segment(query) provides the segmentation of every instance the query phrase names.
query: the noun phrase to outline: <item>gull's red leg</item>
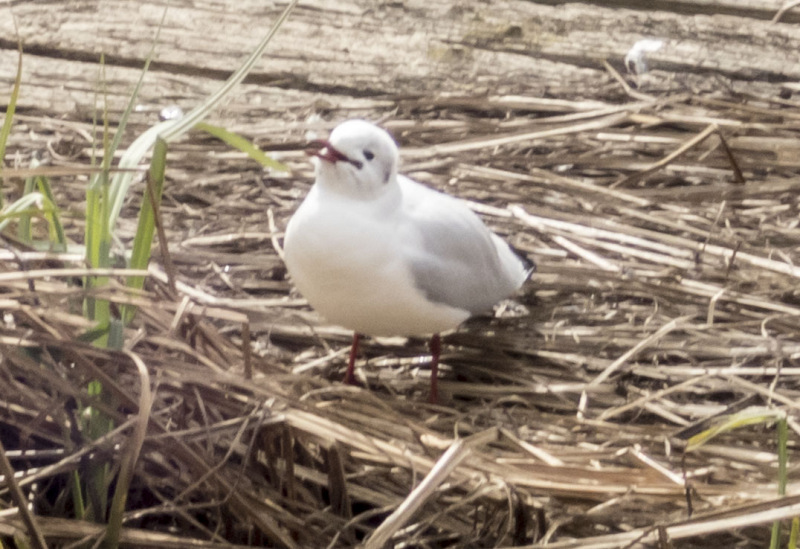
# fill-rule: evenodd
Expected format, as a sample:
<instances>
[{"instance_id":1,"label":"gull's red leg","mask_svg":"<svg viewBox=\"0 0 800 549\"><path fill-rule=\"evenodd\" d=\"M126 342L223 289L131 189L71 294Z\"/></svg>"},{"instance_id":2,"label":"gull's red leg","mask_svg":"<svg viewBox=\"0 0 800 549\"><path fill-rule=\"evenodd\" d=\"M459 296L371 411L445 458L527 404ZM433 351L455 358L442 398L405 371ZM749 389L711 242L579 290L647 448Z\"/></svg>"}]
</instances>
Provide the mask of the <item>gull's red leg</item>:
<instances>
[{"instance_id":1,"label":"gull's red leg","mask_svg":"<svg viewBox=\"0 0 800 549\"><path fill-rule=\"evenodd\" d=\"M355 385L354 369L355 363L357 356L361 334L354 332L352 344L347 367L346 374L344 380L344 384Z\"/></svg>"},{"instance_id":2,"label":"gull's red leg","mask_svg":"<svg viewBox=\"0 0 800 549\"><path fill-rule=\"evenodd\" d=\"M438 403L438 367L441 350L440 334L433 334L429 343L429 347L432 356L431 363L431 382L429 400L432 403Z\"/></svg>"}]
</instances>

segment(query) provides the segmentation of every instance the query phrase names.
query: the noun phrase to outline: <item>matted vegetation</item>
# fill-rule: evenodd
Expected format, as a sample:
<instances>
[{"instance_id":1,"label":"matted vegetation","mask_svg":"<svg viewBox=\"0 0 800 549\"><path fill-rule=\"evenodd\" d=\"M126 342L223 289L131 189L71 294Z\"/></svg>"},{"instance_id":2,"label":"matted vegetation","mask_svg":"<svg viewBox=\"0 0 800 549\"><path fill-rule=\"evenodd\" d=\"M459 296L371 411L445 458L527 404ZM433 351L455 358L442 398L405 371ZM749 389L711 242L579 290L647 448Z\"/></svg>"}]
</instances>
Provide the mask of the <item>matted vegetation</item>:
<instances>
[{"instance_id":1,"label":"matted vegetation","mask_svg":"<svg viewBox=\"0 0 800 549\"><path fill-rule=\"evenodd\" d=\"M144 290L124 289L128 271L88 271L81 254L38 252L8 238L0 252L2 443L17 476L0 495L0 537L7 544L40 534L52 545L92 544L103 536L104 525L74 520L70 479L107 467L112 489L127 460L141 448L126 502L121 547L353 547L613 547L640 546L723 547L768 545L772 522L800 515L796 481L800 305L798 293L800 110L796 101L739 94L706 94L663 88L649 96L609 79L609 89L589 100L549 100L526 97L392 99L269 130L247 127L242 132L291 168L291 176L266 173L197 134L171 148L161 220L168 245L151 264ZM308 132L326 132L337 120L356 115L381 121L402 143L403 172L470 201L489 224L537 263L538 269L521 294L491 319L476 319L446 338L440 405L424 402L428 384L424 344L399 340L372 341L357 369L363 389L340 384L349 333L324 325L292 290L279 257L281 230L313 177L302 149ZM139 308L119 350L100 349L80 340L93 326L80 312L88 293L117 309L133 303ZM61 217L68 239L81 242L86 170L75 177L72 159L50 154L56 204L71 204ZM21 159L53 145L25 129L50 127L45 118L21 117L10 141ZM767 420L786 415L788 427L788 497L779 498L777 429ZM743 409L757 418L685 452L686 441ZM80 410L88 407L113 421L114 428L98 439L81 430ZM33 511L26 526L8 488L24 493ZM100 134L76 122L70 130L87 149ZM137 200L123 208L122 241L129 241ZM79 282L91 273L109 275L110 284L86 290ZM91 381L102 383L105 399L89 394ZM45 220L34 220L34 230L47 231Z\"/></svg>"}]
</instances>

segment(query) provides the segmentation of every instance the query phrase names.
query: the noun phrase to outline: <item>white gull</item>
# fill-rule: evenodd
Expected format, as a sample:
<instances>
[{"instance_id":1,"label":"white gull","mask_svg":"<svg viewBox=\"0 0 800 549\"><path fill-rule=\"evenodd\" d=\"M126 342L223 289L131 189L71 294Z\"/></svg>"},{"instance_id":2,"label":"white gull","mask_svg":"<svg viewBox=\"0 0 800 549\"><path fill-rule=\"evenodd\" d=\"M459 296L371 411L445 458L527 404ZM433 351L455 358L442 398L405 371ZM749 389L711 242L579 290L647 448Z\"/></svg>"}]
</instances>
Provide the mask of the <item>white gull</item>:
<instances>
[{"instance_id":1,"label":"white gull","mask_svg":"<svg viewBox=\"0 0 800 549\"><path fill-rule=\"evenodd\" d=\"M284 242L285 263L297 289L327 321L355 331L345 381L352 384L360 333L373 336L431 336L431 401L437 401L437 370L440 351L439 333L455 328L473 314L483 313L521 287L529 273L523 261L460 200L430 189L398 173L398 147L386 131L364 120L349 120L335 127L328 140L318 141L315 152L316 182L288 224Z\"/></svg>"}]
</instances>

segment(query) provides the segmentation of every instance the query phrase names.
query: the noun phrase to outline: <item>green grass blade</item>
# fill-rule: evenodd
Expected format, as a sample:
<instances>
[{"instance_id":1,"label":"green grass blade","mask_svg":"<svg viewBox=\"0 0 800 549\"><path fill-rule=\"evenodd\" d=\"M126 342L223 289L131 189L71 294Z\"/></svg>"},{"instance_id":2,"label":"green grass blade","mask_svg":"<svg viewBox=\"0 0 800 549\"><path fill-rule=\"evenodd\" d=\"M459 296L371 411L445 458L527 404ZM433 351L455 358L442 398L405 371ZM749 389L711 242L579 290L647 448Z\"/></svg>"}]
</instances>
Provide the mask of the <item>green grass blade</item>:
<instances>
[{"instance_id":1,"label":"green grass blade","mask_svg":"<svg viewBox=\"0 0 800 549\"><path fill-rule=\"evenodd\" d=\"M786 494L788 471L788 424L785 416L778 420L777 425L778 457L779 468L778 473L778 496L785 496Z\"/></svg>"},{"instance_id":2,"label":"green grass blade","mask_svg":"<svg viewBox=\"0 0 800 549\"><path fill-rule=\"evenodd\" d=\"M29 537L21 533L15 533L13 537L15 549L33 549L32 545L31 545Z\"/></svg>"},{"instance_id":3,"label":"green grass blade","mask_svg":"<svg viewBox=\"0 0 800 549\"><path fill-rule=\"evenodd\" d=\"M282 25L298 2L298 0L292 0L283 11L270 30L258 46L235 73L231 75L222 87L203 102L188 113L172 128L162 134L163 138L168 144L184 134L196 125L226 96L228 92L240 83L247 75L255 64L261 57L267 46L277 31Z\"/></svg>"},{"instance_id":4,"label":"green grass blade","mask_svg":"<svg viewBox=\"0 0 800 549\"><path fill-rule=\"evenodd\" d=\"M101 173L98 179L99 185L90 185L87 191L85 241L87 263L94 267L107 267L111 265L110 253L112 240L106 221L107 200L105 198L108 185L108 173ZM105 300L95 300L92 296L86 298L84 315L88 318L98 323L100 327L107 327L110 320L110 304ZM83 283L88 292L93 288L105 286L108 279L104 277L87 277ZM96 343L104 347L106 340L106 336L102 336Z\"/></svg>"},{"instance_id":5,"label":"green grass blade","mask_svg":"<svg viewBox=\"0 0 800 549\"><path fill-rule=\"evenodd\" d=\"M3 124L0 130L0 171L1 173L4 165L5 152L8 138L10 134L13 123L13 119L21 85L21 80L23 61L23 53L21 40L18 44L19 53L17 71L14 84L5 115ZM3 193L0 191L0 209L4 204ZM0 177L0 186L3 181Z\"/></svg>"},{"instance_id":6,"label":"green grass blade","mask_svg":"<svg viewBox=\"0 0 800 549\"><path fill-rule=\"evenodd\" d=\"M42 175L26 178L23 190L23 196L31 195L38 188L37 196L45 198L35 201L42 204L40 211L20 211L17 234L20 241L27 243L33 243L31 220L33 214L43 214L48 223L48 228L50 244L50 249L58 251L66 251L67 245L65 234L61 223L52 189L47 178ZM29 166L33 169L39 165L34 159Z\"/></svg>"},{"instance_id":7,"label":"green grass blade","mask_svg":"<svg viewBox=\"0 0 800 549\"><path fill-rule=\"evenodd\" d=\"M124 337L124 324L118 319L111 319L110 321L108 334L107 347L111 349L120 350L123 348L125 340Z\"/></svg>"},{"instance_id":8,"label":"green grass blade","mask_svg":"<svg viewBox=\"0 0 800 549\"><path fill-rule=\"evenodd\" d=\"M115 153L118 148L129 118L135 106L139 94L153 57L168 10L169 6L169 1L163 11L161 20L158 26L152 43L139 78L122 115L110 147L110 155L106 154L103 160L103 167L106 169L110 168L111 161Z\"/></svg>"},{"instance_id":9,"label":"green grass blade","mask_svg":"<svg viewBox=\"0 0 800 549\"><path fill-rule=\"evenodd\" d=\"M780 410L756 406L752 406L734 414L722 417L719 422L711 428L691 437L688 441L685 452L690 452L699 448L717 436L730 431L750 425L766 423L773 423L785 418L785 413Z\"/></svg>"},{"instance_id":10,"label":"green grass blade","mask_svg":"<svg viewBox=\"0 0 800 549\"><path fill-rule=\"evenodd\" d=\"M788 461L788 424L785 416L777 421L778 464L778 496L786 496ZM770 549L778 549L780 545L781 529L781 521L775 521L772 526Z\"/></svg>"},{"instance_id":11,"label":"green grass blade","mask_svg":"<svg viewBox=\"0 0 800 549\"><path fill-rule=\"evenodd\" d=\"M101 172L91 179L87 192L87 201L85 238L87 262L92 266L103 267L110 265L113 228L125 194L119 192L110 176L110 168L116 151L119 147L129 117L134 108L153 56L168 9L168 4L164 10L151 47L138 81L123 112L112 140L108 142L108 116L104 113L104 146ZM101 326L108 326L111 318L110 306L106 301L87 298L85 305L85 312L88 318L99 322ZM103 277L86 281L86 288L106 286L108 280ZM103 346L107 344L105 336L95 343ZM104 65L104 57L100 62Z\"/></svg>"},{"instance_id":12,"label":"green grass blade","mask_svg":"<svg viewBox=\"0 0 800 549\"><path fill-rule=\"evenodd\" d=\"M781 410L756 406L752 406L736 413L721 417L719 422L712 427L690 438L687 445L686 452L696 450L717 436L724 433L747 426L757 424L777 423L778 453L778 492L781 497L786 494L788 458L788 426L785 412ZM781 521L777 521L772 524L770 549L778 549L780 543L781 529Z\"/></svg>"},{"instance_id":13,"label":"green grass blade","mask_svg":"<svg viewBox=\"0 0 800 549\"><path fill-rule=\"evenodd\" d=\"M92 267L106 267L110 266L111 235L107 228L106 223L108 206L107 201L109 178L109 171L105 168L92 177L87 187L84 237L86 261ZM87 296L84 302L84 314L87 318L96 322L101 328L107 327L111 317L111 311L110 304L105 300L97 300L91 296L91 289L106 285L109 280L105 277L87 277L84 281L84 286L87 291ZM103 159L108 158L109 154L107 100L105 100L103 114ZM104 55L100 54L100 72L98 87L105 81L105 72ZM98 346L105 346L107 340L105 335L94 342ZM96 114L93 121L96 128ZM93 164L95 151L93 147Z\"/></svg>"},{"instance_id":14,"label":"green grass blade","mask_svg":"<svg viewBox=\"0 0 800 549\"><path fill-rule=\"evenodd\" d=\"M49 210L44 212L45 217L48 221L49 233L49 239L51 244L51 248L56 251L66 251L67 247L67 243L65 233L61 222L58 208L56 206L56 201L51 188L48 177L38 176L35 179L36 185L40 193L44 195L52 206Z\"/></svg>"},{"instance_id":15,"label":"green grass blade","mask_svg":"<svg viewBox=\"0 0 800 549\"><path fill-rule=\"evenodd\" d=\"M160 206L163 189L166 164L167 144L163 139L157 137L154 149L147 180L147 186L141 208L129 266L133 268L146 269L149 262L155 228L155 215ZM128 278L128 287L139 289L144 287L144 277L138 276ZM126 305L123 309L123 321L127 324L132 318L136 308Z\"/></svg>"},{"instance_id":16,"label":"green grass blade","mask_svg":"<svg viewBox=\"0 0 800 549\"><path fill-rule=\"evenodd\" d=\"M120 171L114 175L111 182L109 227L113 228L116 223L128 191L138 173L134 171L154 145L158 136L168 132L179 123L179 119L163 121L153 126L140 135L127 149L120 160L119 165ZM270 158L254 145L244 138L223 128L200 122L196 128L206 131L229 145L242 151L261 164L276 170L288 171L286 166Z\"/></svg>"},{"instance_id":17,"label":"green grass blade","mask_svg":"<svg viewBox=\"0 0 800 549\"><path fill-rule=\"evenodd\" d=\"M104 168L110 166L110 160L114 155L118 147L129 117L134 108L145 77L149 69L167 13L169 2L167 2L149 52L139 79L119 123L118 128L110 148L111 154L104 157ZM113 233L116 222L131 183L135 174L131 172L118 172L111 180L109 195L110 208L107 223L109 227L109 232ZM133 163L123 164L125 155L118 166L122 168L136 168L143 154ZM139 140L138 138L128 149L126 155Z\"/></svg>"},{"instance_id":18,"label":"green grass blade","mask_svg":"<svg viewBox=\"0 0 800 549\"><path fill-rule=\"evenodd\" d=\"M38 192L31 192L24 195L12 203L6 206L0 214L0 233L4 230L12 220L35 214L39 214L44 210L53 206L48 203L48 199Z\"/></svg>"},{"instance_id":19,"label":"green grass blade","mask_svg":"<svg viewBox=\"0 0 800 549\"><path fill-rule=\"evenodd\" d=\"M199 122L195 127L208 133L224 142L230 146L239 150L245 153L251 158L263 166L273 169L283 171L288 171L288 168L283 164L267 156L264 152L251 142L243 137L224 128L203 122Z\"/></svg>"},{"instance_id":20,"label":"green grass blade","mask_svg":"<svg viewBox=\"0 0 800 549\"><path fill-rule=\"evenodd\" d=\"M77 337L76 340L87 343L91 343L95 341L104 337L109 337L110 327L108 324L104 326L98 326L90 330L84 332Z\"/></svg>"},{"instance_id":21,"label":"green grass blade","mask_svg":"<svg viewBox=\"0 0 800 549\"><path fill-rule=\"evenodd\" d=\"M110 210L108 220L109 231L113 232L127 193L137 174L135 170L140 164L142 160L153 147L159 134L167 130L176 124L176 120L166 120L151 127L143 133L127 148L119 162L120 171L112 176L110 191Z\"/></svg>"},{"instance_id":22,"label":"green grass blade","mask_svg":"<svg viewBox=\"0 0 800 549\"><path fill-rule=\"evenodd\" d=\"M72 498L73 507L75 518L79 520L84 520L86 516L86 510L85 503L82 491L82 486L80 480L80 473L77 471L73 471L70 475L70 490Z\"/></svg>"},{"instance_id":23,"label":"green grass blade","mask_svg":"<svg viewBox=\"0 0 800 549\"><path fill-rule=\"evenodd\" d=\"M18 234L19 241L30 244L32 241L31 221L32 215L26 212L19 215L17 235ZM33 193L36 186L34 177L30 177L25 180L23 191L23 196ZM32 168L34 163L32 162Z\"/></svg>"},{"instance_id":24,"label":"green grass blade","mask_svg":"<svg viewBox=\"0 0 800 549\"><path fill-rule=\"evenodd\" d=\"M155 141L145 194L140 212L138 225L129 267L146 269L149 262L153 236L155 231L155 215L160 205L164 182L164 176L168 143L178 138L201 121L225 96L233 88L242 81L260 57L275 34L291 12L298 0L293 0L284 10L260 44L237 71L231 76L219 90L182 118L163 122L157 126L161 131ZM144 284L144 277L129 277L127 286L141 290ZM123 307L123 321L126 323L132 319L135 309L131 307ZM148 129L146 140L144 134L140 137L143 146L150 138Z\"/></svg>"},{"instance_id":25,"label":"green grass blade","mask_svg":"<svg viewBox=\"0 0 800 549\"><path fill-rule=\"evenodd\" d=\"M143 361L131 353L127 354L136 365L141 383L137 420L121 461L117 482L109 514L108 524L103 542L103 548L114 549L118 546L123 523L126 502L130 486L134 478L136 464L145 440L153 403L150 378L147 368Z\"/></svg>"}]
</instances>

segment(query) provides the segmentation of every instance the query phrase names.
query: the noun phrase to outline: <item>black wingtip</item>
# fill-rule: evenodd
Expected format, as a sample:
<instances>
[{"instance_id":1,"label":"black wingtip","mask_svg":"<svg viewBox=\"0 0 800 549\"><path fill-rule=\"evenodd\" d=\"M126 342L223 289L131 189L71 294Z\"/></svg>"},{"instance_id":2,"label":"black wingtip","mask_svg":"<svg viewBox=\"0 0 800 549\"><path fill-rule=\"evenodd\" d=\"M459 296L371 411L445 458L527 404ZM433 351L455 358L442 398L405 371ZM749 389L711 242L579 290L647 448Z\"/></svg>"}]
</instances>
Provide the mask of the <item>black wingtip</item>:
<instances>
[{"instance_id":1,"label":"black wingtip","mask_svg":"<svg viewBox=\"0 0 800 549\"><path fill-rule=\"evenodd\" d=\"M523 265L525 269L526 273L526 281L534 273L537 271L537 267L534 261L528 257L526 253L513 245L509 243L508 245L512 252L519 258Z\"/></svg>"}]
</instances>

